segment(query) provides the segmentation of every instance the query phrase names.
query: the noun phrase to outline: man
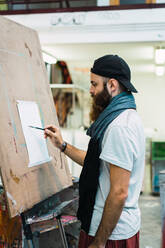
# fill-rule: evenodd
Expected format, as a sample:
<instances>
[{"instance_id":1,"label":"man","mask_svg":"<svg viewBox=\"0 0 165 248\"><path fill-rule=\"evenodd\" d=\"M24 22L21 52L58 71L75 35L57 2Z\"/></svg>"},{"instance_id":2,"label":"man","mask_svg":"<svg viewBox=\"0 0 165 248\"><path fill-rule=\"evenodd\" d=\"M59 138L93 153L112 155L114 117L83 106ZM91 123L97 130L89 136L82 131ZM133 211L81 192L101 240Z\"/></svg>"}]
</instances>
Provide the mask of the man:
<instances>
[{"instance_id":1,"label":"man","mask_svg":"<svg viewBox=\"0 0 165 248\"><path fill-rule=\"evenodd\" d=\"M144 165L145 143L143 128L141 121L136 111L136 107L134 98L131 92L138 92L130 82L131 76L130 70L127 64L123 59L116 55L105 55L94 62L93 68L91 68L91 82L90 93L93 98L93 103L90 115L93 123L86 133L91 136L87 152L78 149L63 141L62 137L58 128L52 125L45 127L45 138L49 137L54 145L60 149L68 156L83 167L79 183L79 190L80 196L78 214L77 214L82 224L79 242L79 248L109 248L113 247L118 248L139 248L140 211L138 205L138 200L142 184Z\"/></svg>"}]
</instances>

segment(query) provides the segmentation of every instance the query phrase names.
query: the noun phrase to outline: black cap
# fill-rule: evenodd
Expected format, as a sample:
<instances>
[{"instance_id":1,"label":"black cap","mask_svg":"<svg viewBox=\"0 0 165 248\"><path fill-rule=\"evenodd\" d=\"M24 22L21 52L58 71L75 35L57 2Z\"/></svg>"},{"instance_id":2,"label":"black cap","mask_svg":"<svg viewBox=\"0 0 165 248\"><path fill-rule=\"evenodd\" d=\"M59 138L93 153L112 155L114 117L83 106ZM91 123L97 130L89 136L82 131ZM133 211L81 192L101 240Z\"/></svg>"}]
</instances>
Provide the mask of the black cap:
<instances>
[{"instance_id":1,"label":"black cap","mask_svg":"<svg viewBox=\"0 0 165 248\"><path fill-rule=\"evenodd\" d=\"M117 55L106 55L104 56L99 58L94 61L94 64L92 68L91 67L91 72L101 76L110 78L114 78L120 82L118 83L120 83L125 86L128 90L129 91L136 93L138 92L135 88L130 81L131 79L131 73L130 69L128 65L122 58Z\"/></svg>"}]
</instances>

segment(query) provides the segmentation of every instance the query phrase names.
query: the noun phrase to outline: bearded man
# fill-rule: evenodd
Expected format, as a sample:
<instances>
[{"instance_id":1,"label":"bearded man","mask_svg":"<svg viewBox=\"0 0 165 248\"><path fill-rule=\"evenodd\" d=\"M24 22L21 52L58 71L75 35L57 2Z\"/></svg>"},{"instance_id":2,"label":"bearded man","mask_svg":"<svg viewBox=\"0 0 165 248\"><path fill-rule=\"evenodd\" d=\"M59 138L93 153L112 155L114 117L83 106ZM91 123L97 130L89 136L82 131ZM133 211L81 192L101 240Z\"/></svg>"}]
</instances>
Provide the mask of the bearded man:
<instances>
[{"instance_id":1,"label":"bearded man","mask_svg":"<svg viewBox=\"0 0 165 248\"><path fill-rule=\"evenodd\" d=\"M94 62L93 68L91 68L91 82L90 93L93 99L92 109L90 115L93 122L87 132L91 139L90 139L87 152L79 149L65 142L62 137L58 128L52 125L45 127L45 138L49 137L54 145L77 163L83 166L79 182L79 207L77 215L81 223L81 229L79 241L79 248L139 248L140 211L138 205L138 199L140 194L142 183L144 167L145 143L144 133L141 119L137 113L135 101L132 92L137 93L137 91L130 81L131 79L131 73L128 65L122 58L116 55L105 55Z\"/></svg>"}]
</instances>

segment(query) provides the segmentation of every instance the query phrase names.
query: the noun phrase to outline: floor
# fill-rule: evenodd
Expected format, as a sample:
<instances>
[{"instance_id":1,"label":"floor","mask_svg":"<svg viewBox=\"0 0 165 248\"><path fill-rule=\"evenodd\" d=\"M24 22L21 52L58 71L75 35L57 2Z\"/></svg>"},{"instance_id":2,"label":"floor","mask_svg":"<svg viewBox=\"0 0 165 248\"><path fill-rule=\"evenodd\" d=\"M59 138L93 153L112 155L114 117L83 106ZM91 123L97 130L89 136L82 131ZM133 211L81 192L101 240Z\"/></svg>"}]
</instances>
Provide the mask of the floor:
<instances>
[{"instance_id":1,"label":"floor","mask_svg":"<svg viewBox=\"0 0 165 248\"><path fill-rule=\"evenodd\" d=\"M161 216L160 201L160 197L158 196L153 196L149 194L143 193L140 197L139 205L141 210L141 216L142 222L140 234L140 248L160 248L161 246Z\"/></svg>"}]
</instances>

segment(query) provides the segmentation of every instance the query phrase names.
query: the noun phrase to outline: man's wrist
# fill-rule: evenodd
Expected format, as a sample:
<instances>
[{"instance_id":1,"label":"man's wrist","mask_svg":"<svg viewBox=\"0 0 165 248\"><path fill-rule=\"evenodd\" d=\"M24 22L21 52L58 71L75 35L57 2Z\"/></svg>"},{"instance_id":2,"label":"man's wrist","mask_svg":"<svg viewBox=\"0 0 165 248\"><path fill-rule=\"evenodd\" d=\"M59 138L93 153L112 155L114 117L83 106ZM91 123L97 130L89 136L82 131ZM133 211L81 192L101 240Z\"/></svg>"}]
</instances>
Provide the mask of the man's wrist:
<instances>
[{"instance_id":1,"label":"man's wrist","mask_svg":"<svg viewBox=\"0 0 165 248\"><path fill-rule=\"evenodd\" d=\"M94 245L99 248L105 248L106 240L104 243L101 239L100 241L100 238L96 235L92 243Z\"/></svg>"},{"instance_id":2,"label":"man's wrist","mask_svg":"<svg viewBox=\"0 0 165 248\"><path fill-rule=\"evenodd\" d=\"M90 247L93 248L105 248L105 245L101 244L100 244L97 242L93 241L89 247L90 248Z\"/></svg>"},{"instance_id":3,"label":"man's wrist","mask_svg":"<svg viewBox=\"0 0 165 248\"><path fill-rule=\"evenodd\" d=\"M64 141L61 145L61 149L60 147L61 152L64 152L66 150L67 146L67 142Z\"/></svg>"}]
</instances>

